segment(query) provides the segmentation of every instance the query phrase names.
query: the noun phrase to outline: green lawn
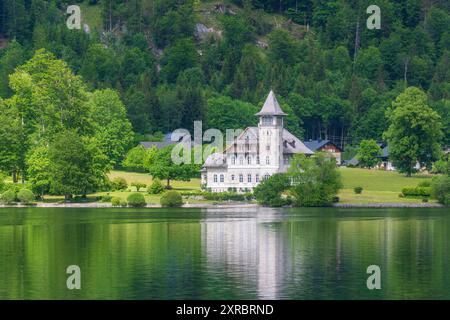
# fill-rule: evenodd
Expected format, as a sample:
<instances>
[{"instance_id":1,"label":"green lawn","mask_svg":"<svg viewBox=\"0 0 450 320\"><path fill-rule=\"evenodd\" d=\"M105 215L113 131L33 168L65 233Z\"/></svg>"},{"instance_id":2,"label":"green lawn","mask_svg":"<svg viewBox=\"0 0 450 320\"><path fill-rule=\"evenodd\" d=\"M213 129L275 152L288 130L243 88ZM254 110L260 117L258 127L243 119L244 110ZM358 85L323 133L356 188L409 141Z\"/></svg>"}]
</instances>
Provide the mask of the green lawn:
<instances>
[{"instance_id":1,"label":"green lawn","mask_svg":"<svg viewBox=\"0 0 450 320\"><path fill-rule=\"evenodd\" d=\"M399 197L402 187L415 186L421 182L427 180L431 180L432 176L423 174L414 176L409 178L396 172L342 167L338 170L342 173L343 187L339 194L341 204L342 203L420 203L423 199L403 198ZM121 171L112 171L109 175L110 180L120 176L125 179L129 185L134 182L141 182L149 185L153 182L150 174ZM191 191L200 189L200 179L193 179L189 182L181 181L171 181L171 185L175 190L182 191ZM96 197L108 194L112 196L119 197L123 199L127 198L129 194L137 190L133 187L129 187L129 191L101 192L89 195L90 201L95 201ZM145 188L141 190L145 196L147 202L153 204L159 204L160 200L160 195L148 195ZM62 201L64 197L47 196L45 202L53 202ZM364 187L362 194L355 194L353 189L358 186ZM188 203L211 203L211 201L203 201L189 199Z\"/></svg>"},{"instance_id":2,"label":"green lawn","mask_svg":"<svg viewBox=\"0 0 450 320\"><path fill-rule=\"evenodd\" d=\"M344 187L339 194L340 202L345 203L369 203L384 202L399 203L403 202L408 203L419 203L423 199L401 198L399 196L403 187L412 186L416 186L421 182L427 180L431 180L432 176L423 174L410 177L394 172L378 170L370 170L364 169L340 167ZM358 195L354 193L353 189L359 186L363 187L363 193Z\"/></svg>"}]
</instances>

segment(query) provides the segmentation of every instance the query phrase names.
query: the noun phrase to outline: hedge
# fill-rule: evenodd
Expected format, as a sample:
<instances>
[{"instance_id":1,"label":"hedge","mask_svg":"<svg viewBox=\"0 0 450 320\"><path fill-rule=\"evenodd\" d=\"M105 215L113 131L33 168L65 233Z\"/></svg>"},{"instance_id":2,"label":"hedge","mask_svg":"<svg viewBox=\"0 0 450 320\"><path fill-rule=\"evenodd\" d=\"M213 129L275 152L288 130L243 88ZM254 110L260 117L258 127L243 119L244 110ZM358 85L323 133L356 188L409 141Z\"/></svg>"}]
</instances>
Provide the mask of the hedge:
<instances>
[{"instance_id":1,"label":"hedge","mask_svg":"<svg viewBox=\"0 0 450 320\"><path fill-rule=\"evenodd\" d=\"M406 187L402 189L402 194L406 197L429 197L431 194L431 188L429 187L422 187L416 186L418 187Z\"/></svg>"},{"instance_id":2,"label":"hedge","mask_svg":"<svg viewBox=\"0 0 450 320\"><path fill-rule=\"evenodd\" d=\"M132 207L145 207L146 205L146 203L144 195L140 193L131 193L127 198L128 205Z\"/></svg>"}]
</instances>

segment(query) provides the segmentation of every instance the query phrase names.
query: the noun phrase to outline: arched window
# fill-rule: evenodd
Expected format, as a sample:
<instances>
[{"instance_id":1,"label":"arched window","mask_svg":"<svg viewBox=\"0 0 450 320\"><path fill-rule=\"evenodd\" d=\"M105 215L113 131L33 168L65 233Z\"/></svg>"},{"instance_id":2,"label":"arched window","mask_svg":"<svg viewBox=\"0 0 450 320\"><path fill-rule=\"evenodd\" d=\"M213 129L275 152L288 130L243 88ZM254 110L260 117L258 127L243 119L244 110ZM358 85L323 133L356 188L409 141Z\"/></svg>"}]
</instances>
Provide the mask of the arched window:
<instances>
[{"instance_id":1,"label":"arched window","mask_svg":"<svg viewBox=\"0 0 450 320\"><path fill-rule=\"evenodd\" d=\"M259 182L259 174L256 174L255 178L255 182Z\"/></svg>"},{"instance_id":2,"label":"arched window","mask_svg":"<svg viewBox=\"0 0 450 320\"><path fill-rule=\"evenodd\" d=\"M239 158L239 164L242 165L244 164L244 160L242 156Z\"/></svg>"},{"instance_id":3,"label":"arched window","mask_svg":"<svg viewBox=\"0 0 450 320\"><path fill-rule=\"evenodd\" d=\"M234 166L236 163L236 158L237 157L233 156L231 158L231 162Z\"/></svg>"},{"instance_id":4,"label":"arched window","mask_svg":"<svg viewBox=\"0 0 450 320\"><path fill-rule=\"evenodd\" d=\"M252 161L251 160L251 156L248 156L247 159L247 164L249 164L250 165Z\"/></svg>"},{"instance_id":5,"label":"arched window","mask_svg":"<svg viewBox=\"0 0 450 320\"><path fill-rule=\"evenodd\" d=\"M220 176L220 182L223 183L224 181L224 176L222 173Z\"/></svg>"},{"instance_id":6,"label":"arched window","mask_svg":"<svg viewBox=\"0 0 450 320\"><path fill-rule=\"evenodd\" d=\"M269 151L270 151L270 146L268 143L266 146L266 150Z\"/></svg>"},{"instance_id":7,"label":"arched window","mask_svg":"<svg viewBox=\"0 0 450 320\"><path fill-rule=\"evenodd\" d=\"M268 156L266 156L266 164L269 165L270 163L270 157Z\"/></svg>"},{"instance_id":8,"label":"arched window","mask_svg":"<svg viewBox=\"0 0 450 320\"><path fill-rule=\"evenodd\" d=\"M248 174L248 182L252 182L252 175L250 174Z\"/></svg>"},{"instance_id":9,"label":"arched window","mask_svg":"<svg viewBox=\"0 0 450 320\"><path fill-rule=\"evenodd\" d=\"M267 172L264 177L264 180L266 180L270 178L270 176Z\"/></svg>"},{"instance_id":10,"label":"arched window","mask_svg":"<svg viewBox=\"0 0 450 320\"><path fill-rule=\"evenodd\" d=\"M234 181L235 179L235 175L233 175L235 174L231 175L231 180Z\"/></svg>"},{"instance_id":11,"label":"arched window","mask_svg":"<svg viewBox=\"0 0 450 320\"><path fill-rule=\"evenodd\" d=\"M216 173L213 177L214 181L214 182L218 182L218 178Z\"/></svg>"},{"instance_id":12,"label":"arched window","mask_svg":"<svg viewBox=\"0 0 450 320\"><path fill-rule=\"evenodd\" d=\"M240 174L239 177L239 182L243 182L243 174Z\"/></svg>"},{"instance_id":13,"label":"arched window","mask_svg":"<svg viewBox=\"0 0 450 320\"><path fill-rule=\"evenodd\" d=\"M259 166L260 162L260 156L258 155L256 159L256 162Z\"/></svg>"}]
</instances>

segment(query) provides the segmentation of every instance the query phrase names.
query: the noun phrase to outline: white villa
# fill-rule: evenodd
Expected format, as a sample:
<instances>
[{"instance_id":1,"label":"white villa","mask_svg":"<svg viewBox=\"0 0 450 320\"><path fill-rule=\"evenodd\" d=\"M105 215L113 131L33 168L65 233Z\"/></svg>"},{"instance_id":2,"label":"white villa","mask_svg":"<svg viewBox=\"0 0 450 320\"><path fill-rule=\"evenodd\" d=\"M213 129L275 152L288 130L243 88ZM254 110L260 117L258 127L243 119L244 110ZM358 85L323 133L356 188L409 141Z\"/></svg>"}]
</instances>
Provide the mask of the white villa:
<instances>
[{"instance_id":1,"label":"white villa","mask_svg":"<svg viewBox=\"0 0 450 320\"><path fill-rule=\"evenodd\" d=\"M258 127L247 127L224 152L211 154L204 163L201 174L203 187L214 192L222 192L231 190L241 192L250 191L263 180L276 173L286 172L289 167L292 156L299 153L309 155L315 154L304 143L284 128L284 119L287 114L283 112L272 90L268 96L261 111L256 114L259 118Z\"/></svg>"}]
</instances>

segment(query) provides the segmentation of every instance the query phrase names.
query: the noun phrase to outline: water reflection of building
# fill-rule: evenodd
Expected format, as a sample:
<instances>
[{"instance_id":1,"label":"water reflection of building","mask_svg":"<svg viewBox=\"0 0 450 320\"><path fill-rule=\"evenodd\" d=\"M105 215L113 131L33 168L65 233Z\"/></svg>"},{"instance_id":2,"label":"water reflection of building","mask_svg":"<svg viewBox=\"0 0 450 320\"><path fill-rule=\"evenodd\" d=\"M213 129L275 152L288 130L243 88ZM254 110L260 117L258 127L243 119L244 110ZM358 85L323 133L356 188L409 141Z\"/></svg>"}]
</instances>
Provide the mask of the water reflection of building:
<instances>
[{"instance_id":1,"label":"water reflection of building","mask_svg":"<svg viewBox=\"0 0 450 320\"><path fill-rule=\"evenodd\" d=\"M276 222L275 212L269 209L251 213L251 217L244 217L236 212L236 219L230 219L215 221L209 218L202 225L202 242L204 246L208 267L220 270L225 269L229 276L240 283L240 287L246 291L254 291L258 298L271 299L280 298L281 288L284 284L284 276L291 273L289 269L291 268L287 239L283 237L284 232L278 232L282 225Z\"/></svg>"}]
</instances>

